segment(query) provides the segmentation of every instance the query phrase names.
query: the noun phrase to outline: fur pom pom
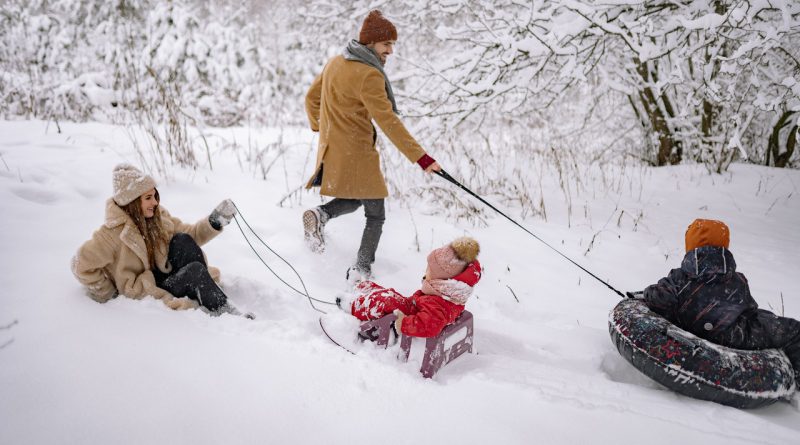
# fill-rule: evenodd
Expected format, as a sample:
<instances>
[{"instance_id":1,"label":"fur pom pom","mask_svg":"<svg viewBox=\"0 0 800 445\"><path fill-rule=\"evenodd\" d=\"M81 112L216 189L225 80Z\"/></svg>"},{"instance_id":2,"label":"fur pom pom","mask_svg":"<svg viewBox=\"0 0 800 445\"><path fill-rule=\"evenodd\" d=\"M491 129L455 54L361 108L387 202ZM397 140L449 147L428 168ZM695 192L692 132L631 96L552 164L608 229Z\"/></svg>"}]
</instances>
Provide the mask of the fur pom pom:
<instances>
[{"instance_id":1,"label":"fur pom pom","mask_svg":"<svg viewBox=\"0 0 800 445\"><path fill-rule=\"evenodd\" d=\"M450 245L456 254L457 257L463 261L470 263L476 259L480 251L480 247L478 243L475 239L468 237L462 237L453 241Z\"/></svg>"}]
</instances>

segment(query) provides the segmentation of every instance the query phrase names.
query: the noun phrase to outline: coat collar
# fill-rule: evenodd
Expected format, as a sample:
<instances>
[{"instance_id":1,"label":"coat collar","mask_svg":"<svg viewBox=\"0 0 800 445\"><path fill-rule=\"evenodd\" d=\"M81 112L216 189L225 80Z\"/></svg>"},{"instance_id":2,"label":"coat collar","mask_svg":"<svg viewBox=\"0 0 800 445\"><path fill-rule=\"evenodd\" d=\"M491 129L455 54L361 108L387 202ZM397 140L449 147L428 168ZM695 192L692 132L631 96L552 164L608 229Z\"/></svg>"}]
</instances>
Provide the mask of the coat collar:
<instances>
[{"instance_id":1,"label":"coat collar","mask_svg":"<svg viewBox=\"0 0 800 445\"><path fill-rule=\"evenodd\" d=\"M111 229L127 223L133 224L132 220L125 211L114 202L113 198L109 198L106 203L104 224L107 228Z\"/></svg>"},{"instance_id":2,"label":"coat collar","mask_svg":"<svg viewBox=\"0 0 800 445\"><path fill-rule=\"evenodd\" d=\"M421 290L428 295L436 295L441 297L446 300L459 305L464 305L471 295L474 287L481 278L482 270L479 261L475 260L468 264L464 271L449 279L434 279L430 280L426 279L422 279Z\"/></svg>"},{"instance_id":3,"label":"coat collar","mask_svg":"<svg viewBox=\"0 0 800 445\"><path fill-rule=\"evenodd\" d=\"M736 264L732 254L729 250L723 247L703 246L692 250L686 253L681 265L681 269L691 276L698 276L716 274L725 274L735 272L736 268Z\"/></svg>"},{"instance_id":4,"label":"coat collar","mask_svg":"<svg viewBox=\"0 0 800 445\"><path fill-rule=\"evenodd\" d=\"M151 269L144 239L130 216L120 207L115 203L113 199L109 199L106 204L105 226L110 229L114 229L122 226L119 237L123 244L133 251L142 262L147 270Z\"/></svg>"},{"instance_id":5,"label":"coat collar","mask_svg":"<svg viewBox=\"0 0 800 445\"><path fill-rule=\"evenodd\" d=\"M482 274L482 269L480 264L478 260L474 260L474 261L468 264L464 271L460 273L452 278L453 279L460 281L472 287L474 287L480 279Z\"/></svg>"}]
</instances>

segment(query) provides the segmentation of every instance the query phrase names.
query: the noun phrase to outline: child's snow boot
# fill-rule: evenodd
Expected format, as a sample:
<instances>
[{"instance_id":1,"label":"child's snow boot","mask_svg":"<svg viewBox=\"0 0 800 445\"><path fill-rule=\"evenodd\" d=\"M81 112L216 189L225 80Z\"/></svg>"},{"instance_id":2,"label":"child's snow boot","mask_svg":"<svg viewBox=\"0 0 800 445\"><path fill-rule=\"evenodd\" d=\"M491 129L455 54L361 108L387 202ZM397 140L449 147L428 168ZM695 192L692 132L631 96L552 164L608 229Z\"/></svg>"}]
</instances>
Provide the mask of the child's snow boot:
<instances>
[{"instance_id":1,"label":"child's snow boot","mask_svg":"<svg viewBox=\"0 0 800 445\"><path fill-rule=\"evenodd\" d=\"M358 283L364 281L368 281L372 279L372 274L370 265L365 266L356 264L348 268L346 275L346 280L350 285L355 287Z\"/></svg>"},{"instance_id":2,"label":"child's snow boot","mask_svg":"<svg viewBox=\"0 0 800 445\"><path fill-rule=\"evenodd\" d=\"M335 302L338 308L346 313L351 314L352 305L353 301L353 296L346 294L342 294L335 297Z\"/></svg>"}]
</instances>

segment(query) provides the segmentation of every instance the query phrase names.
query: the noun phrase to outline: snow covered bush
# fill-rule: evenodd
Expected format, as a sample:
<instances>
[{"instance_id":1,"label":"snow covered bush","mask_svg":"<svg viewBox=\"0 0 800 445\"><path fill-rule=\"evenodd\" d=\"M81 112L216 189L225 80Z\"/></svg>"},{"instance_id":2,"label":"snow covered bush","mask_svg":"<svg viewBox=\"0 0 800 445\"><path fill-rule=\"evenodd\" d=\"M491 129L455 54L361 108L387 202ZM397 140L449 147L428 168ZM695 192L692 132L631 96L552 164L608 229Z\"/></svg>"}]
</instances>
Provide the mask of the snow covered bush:
<instances>
[{"instance_id":1,"label":"snow covered bush","mask_svg":"<svg viewBox=\"0 0 800 445\"><path fill-rule=\"evenodd\" d=\"M447 58L441 58L422 67L427 74L421 104L427 108L426 115L442 117L452 125L492 125L511 116L523 125L544 113L555 118L547 126L569 126L572 105L610 117L606 133L621 135L631 122L638 122L644 137L641 158L654 165L675 164L687 158L706 163L713 171L723 171L736 156L756 162L763 160L768 135L784 113L800 111L800 63L800 4L795 2L707 1L664 2L646 1L608 2L545 1L519 2L509 0L496 2L460 1L460 19L437 29L437 36L457 49ZM609 108L599 103L611 95L628 101L627 106Z\"/></svg>"},{"instance_id":2,"label":"snow covered bush","mask_svg":"<svg viewBox=\"0 0 800 445\"><path fill-rule=\"evenodd\" d=\"M647 0L608 2L564 0L519 2L511 0L399 0L394 2L310 0L223 1L173 0L7 0L0 16L0 115L50 119L130 121L166 120L177 115L180 125L204 126L257 125L306 125L302 96L327 59L357 35L361 21L370 9L381 8L399 29L399 41L388 68L404 118L427 147L457 158L480 148L484 137L518 156L535 156L555 150L591 162L626 162L635 159L653 166L689 161L705 163L710 171L721 172L736 159L784 167L800 166L800 155L795 151L800 103L800 3L789 1L732 1L710 0L662 2ZM510 146L503 133L526 132L531 137Z\"/></svg>"}]
</instances>

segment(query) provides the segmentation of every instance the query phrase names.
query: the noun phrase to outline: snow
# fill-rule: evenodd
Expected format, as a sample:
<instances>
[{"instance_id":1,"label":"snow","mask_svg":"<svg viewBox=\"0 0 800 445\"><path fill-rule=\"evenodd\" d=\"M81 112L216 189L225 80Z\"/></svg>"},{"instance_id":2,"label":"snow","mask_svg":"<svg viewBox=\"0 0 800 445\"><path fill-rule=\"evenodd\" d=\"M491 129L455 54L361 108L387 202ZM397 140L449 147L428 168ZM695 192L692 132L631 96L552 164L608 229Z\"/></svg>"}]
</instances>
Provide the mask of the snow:
<instances>
[{"instance_id":1,"label":"snow","mask_svg":"<svg viewBox=\"0 0 800 445\"><path fill-rule=\"evenodd\" d=\"M387 200L387 219L374 270L377 282L407 295L417 289L428 251L464 234L479 240L484 274L467 306L475 317L475 354L465 354L426 381L411 362L399 363L391 353L363 345L356 357L332 344L319 329L317 314L304 299L277 280L253 254L233 221L220 236L204 247L211 264L221 268L226 292L240 310L257 314L254 321L228 315L213 318L198 310L171 311L159 301L118 298L102 305L89 299L70 271L70 257L103 221L104 202L111 194L112 166L125 161L143 167L125 127L94 123L74 124L33 121L0 121L0 327L0 376L0 443L409 443L524 444L613 443L800 444L800 415L797 404L782 403L750 412L678 396L643 376L619 356L609 338L606 316L619 297L503 218L489 213L488 227L477 227L426 211L433 203L417 202L409 210L393 199ZM684 228L696 217L723 219L731 228L731 249L760 306L800 318L800 284L796 279L800 232L800 171L735 164L724 175L713 175L697 164L643 170L618 192L574 194L570 217L562 190L545 183L548 219L528 218L521 224L620 290L638 290L660 278L682 258ZM313 297L330 302L347 289L343 274L354 258L364 219L359 212L331 221L325 229L329 243L324 254L315 256L303 245L301 211L322 202L315 192L304 192L284 201L308 176L316 139L304 128L209 130L212 134L272 149L265 157L279 159L266 175L242 159L248 155L222 143L212 146L213 168L170 168L167 178L154 172L164 207L185 221L204 219L225 198L231 198L260 237L297 269ZM300 284L286 265L253 240L268 265L295 287ZM400 167L423 181L441 181L406 163ZM495 203L516 218L520 210Z\"/></svg>"}]
</instances>

